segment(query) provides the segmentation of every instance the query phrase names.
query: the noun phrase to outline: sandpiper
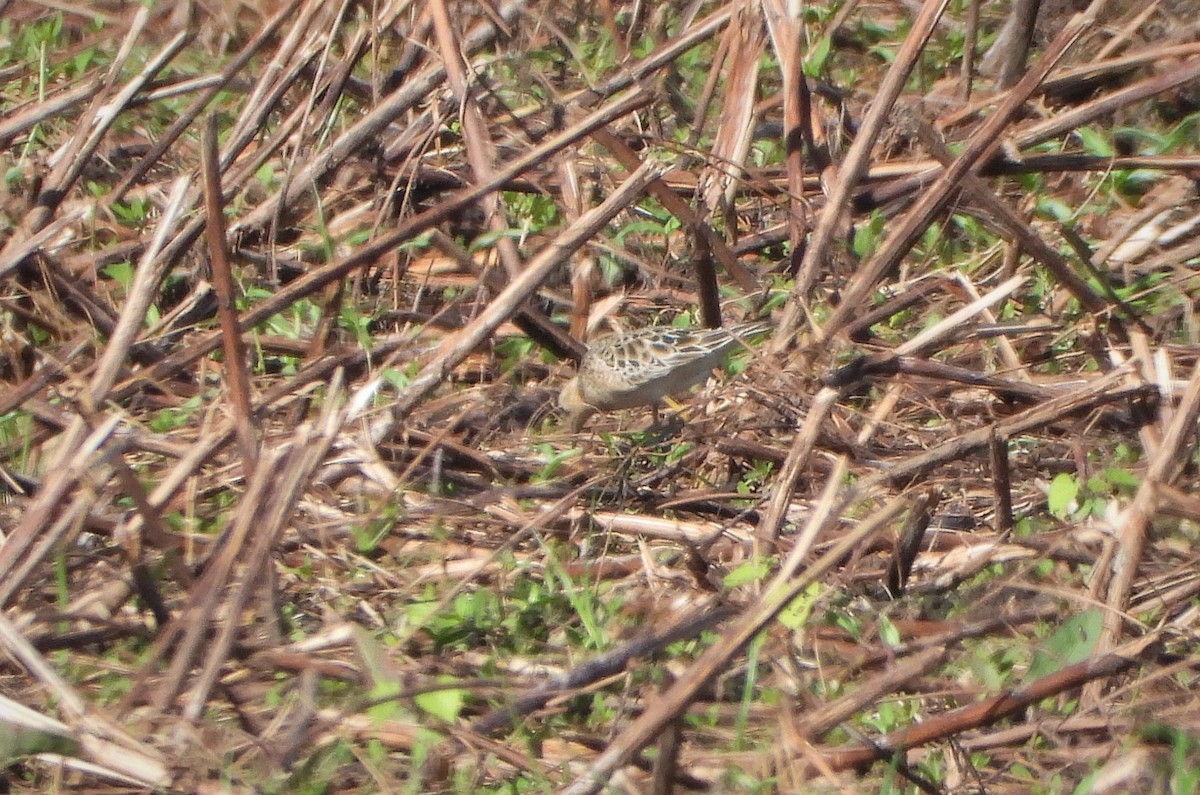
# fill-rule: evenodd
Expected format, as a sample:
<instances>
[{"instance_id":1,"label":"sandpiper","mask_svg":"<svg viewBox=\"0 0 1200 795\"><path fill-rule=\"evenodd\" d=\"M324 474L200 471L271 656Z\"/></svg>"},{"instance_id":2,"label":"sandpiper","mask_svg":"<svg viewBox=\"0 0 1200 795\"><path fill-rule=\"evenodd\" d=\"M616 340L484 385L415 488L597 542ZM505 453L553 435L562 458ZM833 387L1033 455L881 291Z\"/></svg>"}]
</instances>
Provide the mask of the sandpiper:
<instances>
[{"instance_id":1,"label":"sandpiper","mask_svg":"<svg viewBox=\"0 0 1200 795\"><path fill-rule=\"evenodd\" d=\"M769 322L749 322L726 328L692 328L652 327L605 336L592 342L581 362L577 374L565 384L559 397L559 405L567 412L571 429L577 432L593 413L646 405L654 406L656 418L658 400L682 391L702 381L737 345L745 345L744 339L771 329Z\"/></svg>"}]
</instances>

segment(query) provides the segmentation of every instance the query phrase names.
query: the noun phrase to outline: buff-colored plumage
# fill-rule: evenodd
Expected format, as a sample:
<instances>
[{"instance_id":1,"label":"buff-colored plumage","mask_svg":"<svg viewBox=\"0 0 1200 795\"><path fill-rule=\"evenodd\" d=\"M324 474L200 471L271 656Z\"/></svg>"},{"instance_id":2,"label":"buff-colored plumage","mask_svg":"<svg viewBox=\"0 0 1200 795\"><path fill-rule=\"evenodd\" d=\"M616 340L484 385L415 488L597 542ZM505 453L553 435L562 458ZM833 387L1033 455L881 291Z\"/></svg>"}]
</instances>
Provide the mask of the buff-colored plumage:
<instances>
[{"instance_id":1,"label":"buff-colored plumage","mask_svg":"<svg viewBox=\"0 0 1200 795\"><path fill-rule=\"evenodd\" d=\"M564 384L558 403L568 414L572 430L578 430L592 413L647 405L656 406L663 397L683 391L700 382L748 337L764 332L771 327L768 322L752 322L724 329L653 327L601 337L591 344L580 365L577 375Z\"/></svg>"}]
</instances>

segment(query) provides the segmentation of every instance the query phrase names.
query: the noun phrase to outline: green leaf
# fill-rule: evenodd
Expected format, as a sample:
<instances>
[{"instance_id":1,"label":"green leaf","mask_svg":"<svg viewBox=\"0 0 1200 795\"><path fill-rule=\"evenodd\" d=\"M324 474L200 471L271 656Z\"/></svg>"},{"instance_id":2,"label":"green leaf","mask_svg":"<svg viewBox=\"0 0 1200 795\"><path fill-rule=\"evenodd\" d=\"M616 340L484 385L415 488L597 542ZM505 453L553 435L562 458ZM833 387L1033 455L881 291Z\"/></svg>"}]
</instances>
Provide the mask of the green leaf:
<instances>
[{"instance_id":1,"label":"green leaf","mask_svg":"<svg viewBox=\"0 0 1200 795\"><path fill-rule=\"evenodd\" d=\"M102 268L102 273L117 282L124 290L128 291L132 283L134 275L134 266L129 262L125 261L111 264Z\"/></svg>"},{"instance_id":2,"label":"green leaf","mask_svg":"<svg viewBox=\"0 0 1200 795\"><path fill-rule=\"evenodd\" d=\"M1134 474L1126 469L1115 467L1109 467L1104 470L1104 477L1111 486L1131 492L1135 491L1140 485L1140 479Z\"/></svg>"},{"instance_id":3,"label":"green leaf","mask_svg":"<svg viewBox=\"0 0 1200 795\"><path fill-rule=\"evenodd\" d=\"M402 691L398 675L393 670L388 661L386 651L374 637L360 627L356 627L353 634L354 643L367 681L370 685L368 695L372 703L366 713L376 721L395 719L402 715L403 711L396 699Z\"/></svg>"},{"instance_id":4,"label":"green leaf","mask_svg":"<svg viewBox=\"0 0 1200 795\"><path fill-rule=\"evenodd\" d=\"M1108 133L1103 133L1092 128L1083 127L1075 129L1075 133L1080 139L1086 154L1103 157L1113 157L1115 153Z\"/></svg>"},{"instance_id":5,"label":"green leaf","mask_svg":"<svg viewBox=\"0 0 1200 795\"><path fill-rule=\"evenodd\" d=\"M1068 619L1046 640L1035 654L1023 682L1029 682L1054 673L1070 665L1080 662L1090 656L1095 650L1102 626L1102 611L1098 608L1093 608Z\"/></svg>"},{"instance_id":6,"label":"green leaf","mask_svg":"<svg viewBox=\"0 0 1200 795\"><path fill-rule=\"evenodd\" d=\"M803 72L807 77L815 78L821 75L825 69L831 49L832 37L827 35L820 37L803 62Z\"/></svg>"},{"instance_id":7,"label":"green leaf","mask_svg":"<svg viewBox=\"0 0 1200 795\"><path fill-rule=\"evenodd\" d=\"M902 639L899 630L886 616L880 615L878 629L881 640L889 647L894 648L900 646Z\"/></svg>"},{"instance_id":8,"label":"green leaf","mask_svg":"<svg viewBox=\"0 0 1200 795\"><path fill-rule=\"evenodd\" d=\"M803 592L795 597L778 615L778 620L786 627L794 631L799 629L806 624L818 599L822 592L822 586L818 583L813 583Z\"/></svg>"},{"instance_id":9,"label":"green leaf","mask_svg":"<svg viewBox=\"0 0 1200 795\"><path fill-rule=\"evenodd\" d=\"M446 688L423 693L415 696L414 701L419 708L448 724L456 722L466 701L466 690L461 688ZM439 682L453 682L451 677L439 677Z\"/></svg>"},{"instance_id":10,"label":"green leaf","mask_svg":"<svg viewBox=\"0 0 1200 795\"><path fill-rule=\"evenodd\" d=\"M760 581L768 574L768 565L766 559L758 559L744 563L728 573L724 578L724 586L731 589L750 583Z\"/></svg>"},{"instance_id":11,"label":"green leaf","mask_svg":"<svg viewBox=\"0 0 1200 795\"><path fill-rule=\"evenodd\" d=\"M1048 508L1051 514L1057 518L1062 519L1069 517L1074 502L1080 489L1077 479L1069 473L1059 473L1051 483L1048 495Z\"/></svg>"}]
</instances>

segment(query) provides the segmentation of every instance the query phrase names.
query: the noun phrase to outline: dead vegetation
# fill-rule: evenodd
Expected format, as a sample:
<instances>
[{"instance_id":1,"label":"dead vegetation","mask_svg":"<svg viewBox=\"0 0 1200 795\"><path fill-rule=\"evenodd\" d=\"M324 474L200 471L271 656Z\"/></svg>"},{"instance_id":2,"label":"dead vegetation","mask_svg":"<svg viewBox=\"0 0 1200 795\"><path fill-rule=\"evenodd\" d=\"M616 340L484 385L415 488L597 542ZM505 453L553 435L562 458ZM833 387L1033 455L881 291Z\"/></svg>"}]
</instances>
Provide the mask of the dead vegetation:
<instances>
[{"instance_id":1,"label":"dead vegetation","mask_svg":"<svg viewBox=\"0 0 1200 795\"><path fill-rule=\"evenodd\" d=\"M716 3L392 2L352 5L300 0L284 3L48 4L0 1L4 147L0 427L5 498L0 577L5 782L9 791L92 789L265 792L673 792L1194 792L1200 784L1196 461L1200 59L1197 20L1185 3L1046 5L1005 6L867 1L792 15L783 0ZM649 412L612 412L572 435L553 405L588 335L607 324L729 323L769 317L771 338L687 401L673 422L648 428Z\"/></svg>"}]
</instances>

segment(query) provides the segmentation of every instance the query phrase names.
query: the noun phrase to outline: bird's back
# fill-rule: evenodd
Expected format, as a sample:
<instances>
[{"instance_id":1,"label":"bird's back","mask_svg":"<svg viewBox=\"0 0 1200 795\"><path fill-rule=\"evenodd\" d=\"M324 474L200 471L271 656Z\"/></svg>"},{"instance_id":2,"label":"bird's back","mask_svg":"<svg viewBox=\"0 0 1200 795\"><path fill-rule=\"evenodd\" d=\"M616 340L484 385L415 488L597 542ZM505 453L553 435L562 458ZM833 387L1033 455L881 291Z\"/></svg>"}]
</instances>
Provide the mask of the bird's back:
<instances>
[{"instance_id":1,"label":"bird's back","mask_svg":"<svg viewBox=\"0 0 1200 795\"><path fill-rule=\"evenodd\" d=\"M582 397L590 404L604 410L626 408L653 403L668 395L682 391L703 380L711 370L721 364L728 353L740 344L743 339L771 328L767 322L745 323L731 328L706 329L653 327L604 337L593 342L580 367L579 375Z\"/></svg>"}]
</instances>

